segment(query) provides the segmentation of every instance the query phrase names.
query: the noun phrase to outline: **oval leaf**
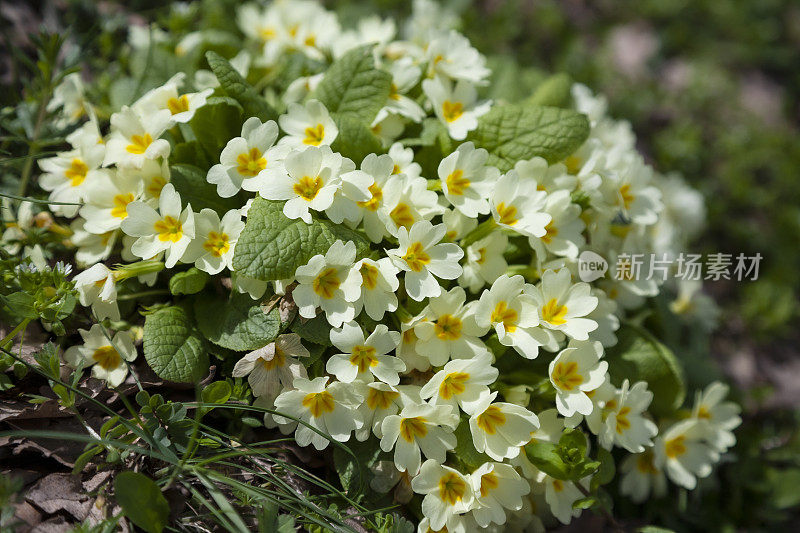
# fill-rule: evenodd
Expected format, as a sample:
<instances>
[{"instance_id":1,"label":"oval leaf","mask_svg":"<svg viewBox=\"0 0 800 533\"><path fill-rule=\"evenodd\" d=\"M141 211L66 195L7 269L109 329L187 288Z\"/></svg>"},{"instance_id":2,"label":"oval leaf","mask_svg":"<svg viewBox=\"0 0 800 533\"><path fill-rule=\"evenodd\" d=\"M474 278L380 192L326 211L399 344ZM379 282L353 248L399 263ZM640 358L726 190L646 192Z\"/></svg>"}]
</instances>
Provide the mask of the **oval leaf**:
<instances>
[{"instance_id":1,"label":"oval leaf","mask_svg":"<svg viewBox=\"0 0 800 533\"><path fill-rule=\"evenodd\" d=\"M166 380L178 382L190 382L197 381L205 375L209 367L208 356L202 339L195 330L190 319L181 307L171 306L159 310L147 316L145 322L143 347L146 360L157 375Z\"/></svg>"},{"instance_id":2,"label":"oval leaf","mask_svg":"<svg viewBox=\"0 0 800 533\"><path fill-rule=\"evenodd\" d=\"M195 303L195 312L199 328L202 334L213 343L228 349L238 351L254 350L260 348L273 341L280 331L280 312L276 305L268 314L246 294L233 294L230 299L207 297L198 298Z\"/></svg>"},{"instance_id":3,"label":"oval leaf","mask_svg":"<svg viewBox=\"0 0 800 533\"><path fill-rule=\"evenodd\" d=\"M168 502L155 482L141 473L126 471L117 475L114 481L115 496L126 517L138 527L150 533L161 533L167 523L169 512Z\"/></svg>"}]
</instances>

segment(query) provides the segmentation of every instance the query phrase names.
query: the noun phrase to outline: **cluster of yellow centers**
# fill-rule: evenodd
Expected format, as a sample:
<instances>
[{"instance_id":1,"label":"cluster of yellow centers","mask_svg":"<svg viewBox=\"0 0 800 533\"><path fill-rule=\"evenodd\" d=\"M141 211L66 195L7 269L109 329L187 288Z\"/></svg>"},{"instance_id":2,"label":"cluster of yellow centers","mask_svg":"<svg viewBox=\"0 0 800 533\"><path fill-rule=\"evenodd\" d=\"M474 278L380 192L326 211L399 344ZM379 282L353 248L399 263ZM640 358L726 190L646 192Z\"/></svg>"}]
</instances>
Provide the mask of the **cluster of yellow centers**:
<instances>
[{"instance_id":1,"label":"cluster of yellow centers","mask_svg":"<svg viewBox=\"0 0 800 533\"><path fill-rule=\"evenodd\" d=\"M267 161L261 152L257 147L253 147L247 152L240 153L237 157L236 161L238 165L237 170L241 175L249 177L256 177L261 171L265 169L267 165Z\"/></svg>"},{"instance_id":2,"label":"cluster of yellow centers","mask_svg":"<svg viewBox=\"0 0 800 533\"><path fill-rule=\"evenodd\" d=\"M318 176L314 177L304 176L293 185L293 190L298 196L309 202L315 198L323 186L323 180Z\"/></svg>"},{"instance_id":3,"label":"cluster of yellow centers","mask_svg":"<svg viewBox=\"0 0 800 533\"><path fill-rule=\"evenodd\" d=\"M429 264L431 260L429 255L425 251L421 243L419 242L414 242L407 248L406 252L402 257L410 269L415 272L420 272L424 269L425 265Z\"/></svg>"},{"instance_id":4,"label":"cluster of yellow centers","mask_svg":"<svg viewBox=\"0 0 800 533\"><path fill-rule=\"evenodd\" d=\"M444 119L448 122L453 122L457 120L462 116L464 111L464 107L462 102L453 102L449 100L445 100L442 105L442 115Z\"/></svg>"},{"instance_id":5,"label":"cluster of yellow centers","mask_svg":"<svg viewBox=\"0 0 800 533\"><path fill-rule=\"evenodd\" d=\"M168 215L154 224L154 228L158 235L159 240L163 242L170 241L174 243L179 241L183 237L182 227L182 223L177 219L169 215Z\"/></svg>"},{"instance_id":6,"label":"cluster of yellow centers","mask_svg":"<svg viewBox=\"0 0 800 533\"><path fill-rule=\"evenodd\" d=\"M88 167L80 158L75 158L71 161L70 166L65 172L65 177L70 180L70 184L73 188L79 186L85 179L88 172Z\"/></svg>"},{"instance_id":7,"label":"cluster of yellow centers","mask_svg":"<svg viewBox=\"0 0 800 533\"><path fill-rule=\"evenodd\" d=\"M139 155L144 154L147 149L153 142L152 136L148 133L145 133L141 135L133 135L130 139L131 143L126 146L126 151L132 154Z\"/></svg>"},{"instance_id":8,"label":"cluster of yellow centers","mask_svg":"<svg viewBox=\"0 0 800 533\"><path fill-rule=\"evenodd\" d=\"M541 316L543 320L553 325L562 325L566 323L565 317L568 309L565 305L559 305L558 300L554 297L544 305L541 310Z\"/></svg>"},{"instance_id":9,"label":"cluster of yellow centers","mask_svg":"<svg viewBox=\"0 0 800 533\"><path fill-rule=\"evenodd\" d=\"M95 349L91 358L105 370L109 371L118 367L121 361L121 357L115 348L109 345Z\"/></svg>"},{"instance_id":10,"label":"cluster of yellow centers","mask_svg":"<svg viewBox=\"0 0 800 533\"><path fill-rule=\"evenodd\" d=\"M327 268L318 274L312 283L312 287L315 293L326 299L331 299L341 284L336 268Z\"/></svg>"},{"instance_id":11,"label":"cluster of yellow centers","mask_svg":"<svg viewBox=\"0 0 800 533\"><path fill-rule=\"evenodd\" d=\"M574 361L569 361L567 362L560 362L555 365L552 374L552 379L558 388L565 391L571 391L583 383L584 379L578 370L578 364Z\"/></svg>"},{"instance_id":12,"label":"cluster of yellow centers","mask_svg":"<svg viewBox=\"0 0 800 533\"><path fill-rule=\"evenodd\" d=\"M230 244L228 235L222 232L209 231L207 239L203 245L203 248L215 257L220 257L227 253L230 249Z\"/></svg>"}]
</instances>

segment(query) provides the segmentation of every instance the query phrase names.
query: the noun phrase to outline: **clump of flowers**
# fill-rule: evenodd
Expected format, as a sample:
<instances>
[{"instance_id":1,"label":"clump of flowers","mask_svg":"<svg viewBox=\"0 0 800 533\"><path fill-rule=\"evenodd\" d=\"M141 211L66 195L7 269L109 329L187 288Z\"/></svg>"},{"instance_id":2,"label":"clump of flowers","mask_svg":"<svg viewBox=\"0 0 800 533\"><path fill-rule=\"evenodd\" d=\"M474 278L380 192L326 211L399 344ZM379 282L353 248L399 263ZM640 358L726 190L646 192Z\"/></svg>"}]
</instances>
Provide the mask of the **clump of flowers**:
<instances>
[{"instance_id":1,"label":"clump of flowers","mask_svg":"<svg viewBox=\"0 0 800 533\"><path fill-rule=\"evenodd\" d=\"M165 306L147 311L143 356L158 373L162 356L191 336L202 349L182 351L181 367L161 376L177 382L207 373L208 355L240 354L231 377L246 378L258 405L271 410L263 422L321 451L333 440L381 449L380 460L371 466L372 486L395 492L397 502L418 498L420 531L522 530L553 519L569 524L602 488L607 461L618 462L619 492L635 502L665 494L669 482L691 490L735 442L738 411L719 382L698 393L692 410L681 411L685 387L673 354L632 319L670 285L611 273L591 282L581 281L579 256L587 250L606 258L684 246L677 238L694 230L660 216L673 197L661 193L666 180L642 160L629 127L605 115L605 102L580 84L537 99L549 105L491 100L492 72L483 56L452 28L433 2L420 1L401 32L394 21L369 18L348 29L315 2L296 0L240 7L237 20L245 42L229 61L212 51L205 33L189 34L177 46L152 34L145 46L180 57L184 69L112 114L108 125L89 117L69 138L71 149L40 161L40 185L54 201L79 204L51 208L55 215L72 219L71 247L82 271L73 278L81 302L97 320L128 330L139 318L130 305L120 308L117 297L135 286L168 286ZM93 364L93 375L116 387L137 355L128 333L107 334L94 325L67 354L67 364ZM176 305L192 311L182 339L158 333L176 325ZM62 102L67 122L78 104ZM21 236L4 234L5 247ZM63 98L85 98L79 89Z\"/></svg>"}]
</instances>

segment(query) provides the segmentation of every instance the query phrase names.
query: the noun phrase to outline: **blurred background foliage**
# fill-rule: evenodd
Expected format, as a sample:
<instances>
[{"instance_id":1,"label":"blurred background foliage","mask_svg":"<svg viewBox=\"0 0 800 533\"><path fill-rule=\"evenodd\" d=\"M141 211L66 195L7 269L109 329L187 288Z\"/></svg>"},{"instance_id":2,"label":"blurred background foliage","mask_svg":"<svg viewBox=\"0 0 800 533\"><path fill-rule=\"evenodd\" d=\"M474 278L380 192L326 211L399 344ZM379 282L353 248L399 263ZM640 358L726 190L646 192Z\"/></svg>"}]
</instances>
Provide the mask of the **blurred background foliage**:
<instances>
[{"instance_id":1,"label":"blurred background foliage","mask_svg":"<svg viewBox=\"0 0 800 533\"><path fill-rule=\"evenodd\" d=\"M684 530L773 530L781 521L800 530L800 413L800 332L800 178L800 119L800 4L795 0L453 0L448 2L463 19L460 28L490 60L499 89L492 98L522 99L549 73L562 72L608 97L610 115L631 121L642 152L662 172L678 171L705 196L708 209L707 226L690 251L763 254L758 282L708 282L706 288L722 307L721 321L710 346L688 347L683 358L692 379L694 354L710 351L725 374L739 386L738 398L744 405L744 425L737 432L739 443L718 475L705 481L696 492L678 494L677 506L648 503L644 508L622 503L614 514ZM113 107L113 98L129 98L111 91L117 73L136 70L136 65L120 65L116 59L130 25L155 20L167 31L183 33L200 29L235 30L235 0L201 0L204 9L196 11L189 5L156 0L102 1L84 0L0 1L0 107L18 104L21 95L35 97L22 81L31 78L21 57L33 50L28 34L42 28L67 36L66 54L80 56L86 73L98 76L91 83L100 106ZM344 21L373 13L406 17L412 5L408 0L329 0L323 3L342 12ZM165 73L174 72L175 65L161 65ZM219 47L236 45L221 37ZM157 60L150 75L160 77Z\"/></svg>"}]
</instances>

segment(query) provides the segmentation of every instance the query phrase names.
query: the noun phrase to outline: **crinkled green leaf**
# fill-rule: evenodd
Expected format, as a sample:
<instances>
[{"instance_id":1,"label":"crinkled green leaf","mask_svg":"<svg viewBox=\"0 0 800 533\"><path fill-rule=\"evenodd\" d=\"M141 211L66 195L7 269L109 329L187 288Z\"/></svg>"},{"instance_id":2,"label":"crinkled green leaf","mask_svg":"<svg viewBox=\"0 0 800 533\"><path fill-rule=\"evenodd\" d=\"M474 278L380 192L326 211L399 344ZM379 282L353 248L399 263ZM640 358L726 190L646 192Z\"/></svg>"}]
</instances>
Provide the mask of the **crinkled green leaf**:
<instances>
[{"instance_id":1,"label":"crinkled green leaf","mask_svg":"<svg viewBox=\"0 0 800 533\"><path fill-rule=\"evenodd\" d=\"M240 103L246 117L254 116L264 121L277 119L277 113L255 89L234 69L228 61L214 51L207 51L206 58L208 64L220 83L222 89L226 94Z\"/></svg>"},{"instance_id":2,"label":"crinkled green leaf","mask_svg":"<svg viewBox=\"0 0 800 533\"><path fill-rule=\"evenodd\" d=\"M569 465L566 464L559 453L557 444L541 441L535 441L524 446L527 457L532 464L547 474L554 478L564 480L569 479Z\"/></svg>"},{"instance_id":3,"label":"crinkled green leaf","mask_svg":"<svg viewBox=\"0 0 800 533\"><path fill-rule=\"evenodd\" d=\"M313 343L325 346L331 346L330 335L330 331L331 327L324 315L319 315L311 319L307 319L299 317L292 322L291 330L299 335L303 339Z\"/></svg>"},{"instance_id":4,"label":"crinkled green leaf","mask_svg":"<svg viewBox=\"0 0 800 533\"><path fill-rule=\"evenodd\" d=\"M544 106L564 107L569 104L571 97L572 78L566 73L559 73L551 76L538 85L532 96L528 99L526 103L535 105Z\"/></svg>"},{"instance_id":5,"label":"crinkled green leaf","mask_svg":"<svg viewBox=\"0 0 800 533\"><path fill-rule=\"evenodd\" d=\"M463 468L469 471L474 470L483 464L492 460L485 454L477 451L473 442L471 431L467 417L463 417L454 432L457 442L456 448L452 452L455 460L461 464Z\"/></svg>"},{"instance_id":6,"label":"crinkled green leaf","mask_svg":"<svg viewBox=\"0 0 800 533\"><path fill-rule=\"evenodd\" d=\"M237 351L253 350L260 348L273 341L280 331L280 314L276 305L269 313L265 313L262 307L247 295L233 293L230 298L213 297L209 295L205 295L195 300L195 313L199 329L207 339L216 344L225 348Z\"/></svg>"},{"instance_id":7,"label":"crinkled green leaf","mask_svg":"<svg viewBox=\"0 0 800 533\"><path fill-rule=\"evenodd\" d=\"M206 172L195 166L184 164L176 164L171 167L171 182L179 194L184 204L191 204L193 211L198 212L204 208L214 209L222 217L229 210L241 208L247 202L247 196L241 192L230 198L221 198L216 192L216 186L207 182L206 177Z\"/></svg>"},{"instance_id":8,"label":"crinkled green leaf","mask_svg":"<svg viewBox=\"0 0 800 533\"><path fill-rule=\"evenodd\" d=\"M316 96L331 113L336 113L343 117L356 119L365 124L370 124L389 97L392 79L390 74L377 68L372 53L372 46L367 45L351 50L332 64L316 89Z\"/></svg>"},{"instance_id":9,"label":"crinkled green leaf","mask_svg":"<svg viewBox=\"0 0 800 533\"><path fill-rule=\"evenodd\" d=\"M369 254L369 243L365 236L342 225L337 225L325 220L314 219L310 225L299 219L290 220L282 212L284 202L270 201L259 197L255 199L249 211L245 227L235 247L233 263L234 269L242 275L266 281L286 279L294 276L297 267L306 264L312 256L325 253L336 240L355 242L358 258Z\"/></svg>"},{"instance_id":10,"label":"crinkled green leaf","mask_svg":"<svg viewBox=\"0 0 800 533\"><path fill-rule=\"evenodd\" d=\"M197 140L192 140L185 142L177 143L171 152L169 158L170 164L185 164L203 169L209 169L214 163L207 152Z\"/></svg>"},{"instance_id":11,"label":"crinkled green leaf","mask_svg":"<svg viewBox=\"0 0 800 533\"><path fill-rule=\"evenodd\" d=\"M339 129L338 135L331 147L334 151L338 152L354 161L359 162L370 153L380 153L383 151L381 142L378 138L366 124L348 116L338 115L334 115L334 119Z\"/></svg>"},{"instance_id":12,"label":"crinkled green leaf","mask_svg":"<svg viewBox=\"0 0 800 533\"><path fill-rule=\"evenodd\" d=\"M672 351L646 331L639 327L631 325L625 325L617 333L618 343L607 351L606 359L609 363L609 371L613 383L619 386L624 379L629 379L632 384L638 381L647 381L649 391L653 391L654 397L649 409L656 416L667 416L673 414L683 403L686 392L684 376L680 365Z\"/></svg>"},{"instance_id":13,"label":"crinkled green leaf","mask_svg":"<svg viewBox=\"0 0 800 533\"><path fill-rule=\"evenodd\" d=\"M477 146L486 149L490 155L488 162L503 171L510 170L517 161L539 156L551 163L559 161L570 155L585 141L589 133L589 122L585 116L573 110L541 106L507 104L495 106L479 120L479 125L467 138Z\"/></svg>"},{"instance_id":14,"label":"crinkled green leaf","mask_svg":"<svg viewBox=\"0 0 800 533\"><path fill-rule=\"evenodd\" d=\"M208 274L194 267L190 267L187 271L179 272L173 275L169 282L169 290L174 295L186 295L195 294L201 291L205 286L209 278Z\"/></svg>"},{"instance_id":15,"label":"crinkled green leaf","mask_svg":"<svg viewBox=\"0 0 800 533\"><path fill-rule=\"evenodd\" d=\"M144 337L143 344L145 359L157 375L166 380L178 382L191 382L199 380L207 373L209 366L208 356L202 338L193 327L193 322L184 309L177 306L168 306L160 309L146 316L144 328Z\"/></svg>"},{"instance_id":16,"label":"crinkled green leaf","mask_svg":"<svg viewBox=\"0 0 800 533\"><path fill-rule=\"evenodd\" d=\"M153 480L141 473L130 471L125 471L117 475L114 481L114 496L128 519L140 528L150 533L160 533L167 524L169 513L169 505L158 486Z\"/></svg>"},{"instance_id":17,"label":"crinkled green leaf","mask_svg":"<svg viewBox=\"0 0 800 533\"><path fill-rule=\"evenodd\" d=\"M204 106L197 109L189 125L197 140L209 156L211 160L216 161L229 140L240 135L242 123L242 107L237 100L229 97L210 97Z\"/></svg>"}]
</instances>

